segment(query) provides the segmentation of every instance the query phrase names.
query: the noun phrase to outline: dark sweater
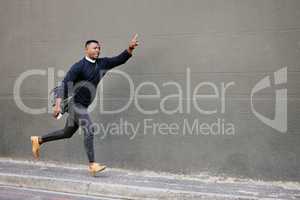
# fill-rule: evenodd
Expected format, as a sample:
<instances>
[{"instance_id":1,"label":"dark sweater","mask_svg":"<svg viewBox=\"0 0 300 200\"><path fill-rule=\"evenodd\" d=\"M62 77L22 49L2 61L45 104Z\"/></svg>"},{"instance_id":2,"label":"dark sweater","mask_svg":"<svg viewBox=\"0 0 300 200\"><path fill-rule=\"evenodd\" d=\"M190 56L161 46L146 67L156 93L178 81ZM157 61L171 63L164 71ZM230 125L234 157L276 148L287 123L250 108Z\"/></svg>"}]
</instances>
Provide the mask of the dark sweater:
<instances>
[{"instance_id":1,"label":"dark sweater","mask_svg":"<svg viewBox=\"0 0 300 200\"><path fill-rule=\"evenodd\" d=\"M122 53L117 56L113 57L108 57L98 58L95 63L88 61L85 57L76 63L72 65L63 80L58 90L57 97L61 98L65 98L71 95L67 93L73 92L74 96L74 102L82 105L87 107L91 104L95 97L97 85L108 70L125 63L132 55L125 49ZM87 89L91 87L91 90Z\"/></svg>"}]
</instances>

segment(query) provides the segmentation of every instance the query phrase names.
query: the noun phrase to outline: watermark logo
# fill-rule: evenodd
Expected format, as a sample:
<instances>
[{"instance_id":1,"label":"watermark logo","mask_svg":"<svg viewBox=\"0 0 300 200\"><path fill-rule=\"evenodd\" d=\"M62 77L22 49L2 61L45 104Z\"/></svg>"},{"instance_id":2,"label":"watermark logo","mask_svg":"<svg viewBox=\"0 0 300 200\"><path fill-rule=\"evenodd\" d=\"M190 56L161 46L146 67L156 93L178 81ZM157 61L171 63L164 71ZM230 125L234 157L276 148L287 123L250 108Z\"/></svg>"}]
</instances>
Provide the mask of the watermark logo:
<instances>
[{"instance_id":1,"label":"watermark logo","mask_svg":"<svg viewBox=\"0 0 300 200\"><path fill-rule=\"evenodd\" d=\"M192 85L191 70L187 67L185 73L183 73L181 82L171 81L164 82L160 84L156 82L145 80L139 84L135 84L131 76L125 72L120 70L113 70L109 73L115 73L125 80L124 84L128 84L129 88L129 97L123 100L121 108L113 109L104 109L104 100L115 100L113 97L106 97L103 88L103 84L101 84L97 94L97 90L93 84L87 81L80 85L69 84L73 87L68 87L67 94L71 94L77 88L85 87L92 95L94 99L93 103L89 106L88 112L95 110L102 114L116 114L126 112L130 106L138 111L143 116L152 116L154 120L158 114L163 114L167 116L171 116L175 114L188 114L185 118L176 125L162 122L152 122L150 118L144 120L143 124L140 118L137 124L125 120L118 123L99 124L93 124L94 128L105 135L111 134L116 135L115 132L124 133L134 139L137 132L167 135L198 135L235 135L236 126L232 121L225 119L228 104L227 101L228 91L233 89L237 84L233 81L216 83L209 81L198 82ZM287 133L287 89L280 86L287 83L287 66L274 73L274 84L271 84L271 77L267 76L260 80L253 88L250 95L251 105L251 110L255 116L265 124L280 132ZM56 72L54 68L49 68L46 70L34 69L26 71L19 76L15 82L14 89L14 99L18 108L26 113L33 114L53 113L53 108L48 95L48 108L45 106L41 108L31 108L22 101L21 94L21 87L25 79L35 76L44 76L48 84L48 94L55 85L55 78ZM275 92L275 116L272 120L256 110L254 106L254 95L264 89L269 88L274 85L279 87ZM58 70L57 77L64 77L64 72ZM195 119L191 119L192 112L199 114ZM145 102L151 102L151 110L148 106L143 106ZM173 91L171 94L165 95L164 91ZM203 116L207 116L208 122L203 121ZM170 101L174 107L168 106ZM210 120L215 117L215 121ZM182 127L178 127L180 123Z\"/></svg>"},{"instance_id":2,"label":"watermark logo","mask_svg":"<svg viewBox=\"0 0 300 200\"><path fill-rule=\"evenodd\" d=\"M275 108L275 115L274 119L272 119L268 118L257 111L255 109L253 103L253 98L254 94L266 88L271 87L271 83L270 78L269 76L266 76L257 83L253 88L251 92L251 109L254 115L259 119L265 124L280 132L285 133L287 132L287 88L277 89L275 95L276 99ZM287 67L284 67L274 73L274 85L279 85L287 83Z\"/></svg>"}]
</instances>

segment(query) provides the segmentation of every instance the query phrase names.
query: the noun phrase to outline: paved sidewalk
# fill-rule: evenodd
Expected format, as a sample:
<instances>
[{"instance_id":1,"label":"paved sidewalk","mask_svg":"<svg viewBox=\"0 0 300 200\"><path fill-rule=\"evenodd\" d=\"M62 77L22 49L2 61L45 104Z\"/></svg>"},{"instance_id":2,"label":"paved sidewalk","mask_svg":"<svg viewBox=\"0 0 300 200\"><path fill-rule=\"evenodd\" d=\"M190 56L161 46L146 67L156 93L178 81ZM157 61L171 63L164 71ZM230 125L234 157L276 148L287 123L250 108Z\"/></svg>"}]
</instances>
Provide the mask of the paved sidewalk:
<instances>
[{"instance_id":1,"label":"paved sidewalk","mask_svg":"<svg viewBox=\"0 0 300 200\"><path fill-rule=\"evenodd\" d=\"M6 159L4 158L0 160L0 185L7 185L49 190L53 191L73 193L120 199L201 199L209 200L246 199L300 199L300 183L294 182L265 182L241 179L225 178L197 175L189 176L150 172L146 171L138 172L109 168L94 177L89 176L86 165L63 165L53 162L40 162Z\"/></svg>"}]
</instances>

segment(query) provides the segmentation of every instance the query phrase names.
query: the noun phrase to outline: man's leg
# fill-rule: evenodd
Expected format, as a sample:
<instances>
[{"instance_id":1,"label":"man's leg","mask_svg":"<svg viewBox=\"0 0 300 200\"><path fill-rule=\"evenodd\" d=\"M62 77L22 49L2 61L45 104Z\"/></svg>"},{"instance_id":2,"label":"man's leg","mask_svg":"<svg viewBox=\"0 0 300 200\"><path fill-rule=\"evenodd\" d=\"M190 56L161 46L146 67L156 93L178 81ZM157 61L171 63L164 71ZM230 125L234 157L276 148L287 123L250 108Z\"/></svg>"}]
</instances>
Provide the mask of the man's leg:
<instances>
[{"instance_id":1,"label":"man's leg","mask_svg":"<svg viewBox=\"0 0 300 200\"><path fill-rule=\"evenodd\" d=\"M41 136L40 138L41 138L40 144L51 141L63 139L67 138L71 138L76 131L77 131L79 126L78 125L71 116L70 114L67 118L66 123L64 128Z\"/></svg>"},{"instance_id":2,"label":"man's leg","mask_svg":"<svg viewBox=\"0 0 300 200\"><path fill-rule=\"evenodd\" d=\"M78 128L78 124L75 123L74 118L69 115L66 121L66 123L64 129L61 129L47 134L42 136L31 136L32 150L32 152L35 158L38 159L39 159L39 153L40 145L43 143L55 140L56 140L73 137L71 136L76 132Z\"/></svg>"},{"instance_id":3,"label":"man's leg","mask_svg":"<svg viewBox=\"0 0 300 200\"><path fill-rule=\"evenodd\" d=\"M91 163L95 162L94 147L94 133L95 131L92 126L93 123L89 114L86 108L82 108L81 110L80 108L80 113L78 112L76 112L76 124L77 124L82 128L84 135L84 145L87 156L90 163Z\"/></svg>"},{"instance_id":4,"label":"man's leg","mask_svg":"<svg viewBox=\"0 0 300 200\"><path fill-rule=\"evenodd\" d=\"M89 161L89 165L88 169L91 174L91 175L95 176L97 172L103 171L106 167L105 165L101 165L95 162L94 147L94 138L95 130L93 126L93 123L89 114L86 108L82 108L80 113L77 113L77 117L76 121L82 129L84 133L84 144L87 155Z\"/></svg>"}]
</instances>

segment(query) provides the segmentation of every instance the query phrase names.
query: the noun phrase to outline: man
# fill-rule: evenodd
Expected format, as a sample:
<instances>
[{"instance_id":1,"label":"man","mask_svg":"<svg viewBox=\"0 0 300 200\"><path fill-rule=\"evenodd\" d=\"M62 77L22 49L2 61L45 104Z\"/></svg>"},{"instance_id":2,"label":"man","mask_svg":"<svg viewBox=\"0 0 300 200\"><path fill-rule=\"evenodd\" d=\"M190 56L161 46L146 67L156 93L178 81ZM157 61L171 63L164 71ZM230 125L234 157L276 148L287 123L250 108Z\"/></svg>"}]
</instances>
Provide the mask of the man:
<instances>
[{"instance_id":1,"label":"man","mask_svg":"<svg viewBox=\"0 0 300 200\"><path fill-rule=\"evenodd\" d=\"M51 141L68 138L71 138L73 134L77 131L80 126L83 127L84 135L84 144L89 163L88 169L92 176L106 168L106 166L95 163L94 146L94 131L91 118L87 110L89 105L91 104L95 96L95 89L107 70L125 63L132 55L134 49L138 46L137 33L129 43L129 47L116 57L107 57L99 58L101 47L98 41L94 40L88 40L85 44L85 57L73 65L67 73L62 82L57 93L55 104L53 111L53 115L56 119L60 115L62 99L68 97L70 92L70 85L74 85L73 96L72 100L68 105L68 115L65 126L64 128L41 136L31 136L32 150L33 154L36 159L39 159L39 152L41 144ZM80 85L77 88L76 83ZM84 84L80 83L84 82Z\"/></svg>"}]
</instances>

